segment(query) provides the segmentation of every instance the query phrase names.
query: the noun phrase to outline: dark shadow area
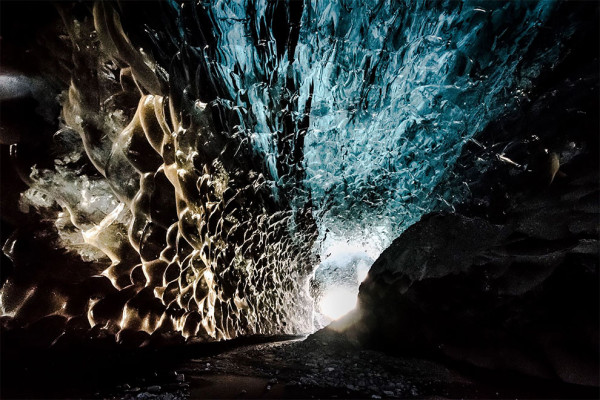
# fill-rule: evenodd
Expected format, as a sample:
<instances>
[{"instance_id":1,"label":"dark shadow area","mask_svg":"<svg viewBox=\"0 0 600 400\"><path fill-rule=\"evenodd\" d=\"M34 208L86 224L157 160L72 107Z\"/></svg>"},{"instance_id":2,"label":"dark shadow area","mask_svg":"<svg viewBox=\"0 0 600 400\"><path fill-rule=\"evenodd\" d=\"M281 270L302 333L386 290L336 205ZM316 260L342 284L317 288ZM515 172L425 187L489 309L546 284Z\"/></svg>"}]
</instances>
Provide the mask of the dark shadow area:
<instances>
[{"instance_id":1,"label":"dark shadow area","mask_svg":"<svg viewBox=\"0 0 600 400\"><path fill-rule=\"evenodd\" d=\"M2 398L90 398L107 396L119 385L135 382L146 386L171 384L177 391L179 381L174 371L180 364L191 359L212 356L242 347L265 343L270 343L302 338L298 336L266 336L258 335L239 338L227 341L207 343L191 343L176 345L151 344L146 347L130 347L115 343L114 338L98 339L91 341L82 340L67 347L56 347L36 349L26 345L18 345L8 333L1 336L2 355L1 360L0 394Z\"/></svg>"}]
</instances>

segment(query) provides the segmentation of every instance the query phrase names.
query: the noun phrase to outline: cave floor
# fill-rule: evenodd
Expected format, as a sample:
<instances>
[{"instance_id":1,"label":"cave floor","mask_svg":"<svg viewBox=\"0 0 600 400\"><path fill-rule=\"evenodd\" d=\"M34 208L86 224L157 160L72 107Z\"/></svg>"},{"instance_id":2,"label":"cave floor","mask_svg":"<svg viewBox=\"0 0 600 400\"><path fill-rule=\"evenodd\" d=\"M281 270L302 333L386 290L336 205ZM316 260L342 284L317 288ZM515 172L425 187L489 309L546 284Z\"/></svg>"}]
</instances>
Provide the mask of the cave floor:
<instances>
[{"instance_id":1,"label":"cave floor","mask_svg":"<svg viewBox=\"0 0 600 400\"><path fill-rule=\"evenodd\" d=\"M497 373L476 371L463 366L410 357L395 357L376 351L359 348L340 335L324 330L307 338L271 337L196 346L188 346L145 352L134 350L128 352L103 350L49 353L40 358L39 354L33 357L20 350L15 350L14 358L8 353L3 354L2 398L94 398L117 399L157 399L292 398L425 398L429 399L452 398L597 398L598 388L584 388L554 382Z\"/></svg>"},{"instance_id":2,"label":"cave floor","mask_svg":"<svg viewBox=\"0 0 600 400\"><path fill-rule=\"evenodd\" d=\"M474 372L464 368L450 368L438 362L415 358L395 357L376 351L358 348L339 335L326 331L322 331L315 335L301 339L280 341L242 346L216 354L189 359L177 365L163 385L151 379L116 387L117 391L101 397L137 399L159 399L276 398L425 398L429 399L458 398L595 398L598 389L584 388L517 376Z\"/></svg>"}]
</instances>

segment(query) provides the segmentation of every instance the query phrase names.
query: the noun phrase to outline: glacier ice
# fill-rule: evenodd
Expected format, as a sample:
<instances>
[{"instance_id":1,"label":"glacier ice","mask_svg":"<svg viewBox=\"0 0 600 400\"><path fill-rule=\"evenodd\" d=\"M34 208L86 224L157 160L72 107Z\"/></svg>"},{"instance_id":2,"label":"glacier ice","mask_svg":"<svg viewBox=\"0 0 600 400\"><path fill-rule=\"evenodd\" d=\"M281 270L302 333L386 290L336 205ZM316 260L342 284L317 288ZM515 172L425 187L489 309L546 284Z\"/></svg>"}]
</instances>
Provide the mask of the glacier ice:
<instances>
[{"instance_id":1,"label":"glacier ice","mask_svg":"<svg viewBox=\"0 0 600 400\"><path fill-rule=\"evenodd\" d=\"M418 1L315 1L303 2L296 44L282 50L274 32L277 22L266 17L278 13L268 1L217 2L206 9L217 29L217 68L235 107L246 111L240 134L245 135L262 158L274 182L274 191L295 183L292 176L280 176L281 136L285 130L283 113L289 112L296 124L308 116L309 122L303 141L303 158L297 167L304 172L295 200L297 204L310 203L314 209L320 236L317 246L327 247L340 241L375 247L381 252L395 237L438 203L439 199L431 198L433 189L440 184L458 156L464 143L488 123L511 108L529 89L529 82L543 66L551 65L557 48L547 50L545 57L535 60L523 59L554 6L554 2ZM290 35L294 30L294 21L290 21ZM454 202L451 196L442 201Z\"/></svg>"},{"instance_id":2,"label":"glacier ice","mask_svg":"<svg viewBox=\"0 0 600 400\"><path fill-rule=\"evenodd\" d=\"M310 289L315 297L326 297L327 288L349 287L354 294L367 267L396 236L427 212L457 202L463 189L447 185L449 173L466 141L523 100L542 69L551 68L560 50L560 39L540 50L533 45L555 8L555 1L302 1L237 1L183 2L171 1L142 8L131 2L116 10L108 3L99 3L82 15L65 18L74 64L61 97L61 129L54 137L57 149L53 167L34 167L28 177L30 188L22 196L22 210L32 208L54 221L59 245L103 266L100 278L93 269L83 282L93 289L79 311L91 325L103 326L112 333L135 330L149 333L177 330L185 337L220 339L253 333L307 332L312 324ZM10 282L0 292L3 314L13 315L42 303L55 292L67 299L82 292L52 288L15 302L13 298L31 287ZM56 308L38 308L35 315L65 313L55 301ZM109 278L111 287L99 282Z\"/></svg>"}]
</instances>

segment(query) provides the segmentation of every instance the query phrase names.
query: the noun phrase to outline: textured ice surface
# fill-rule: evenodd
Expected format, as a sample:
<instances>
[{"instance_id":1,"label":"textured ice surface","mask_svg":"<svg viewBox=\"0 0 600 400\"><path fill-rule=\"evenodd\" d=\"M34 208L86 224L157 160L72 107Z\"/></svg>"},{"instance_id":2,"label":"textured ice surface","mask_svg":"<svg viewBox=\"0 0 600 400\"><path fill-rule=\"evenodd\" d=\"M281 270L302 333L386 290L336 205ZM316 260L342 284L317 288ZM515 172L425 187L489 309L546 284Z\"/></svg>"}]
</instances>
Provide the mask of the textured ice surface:
<instances>
[{"instance_id":1,"label":"textured ice surface","mask_svg":"<svg viewBox=\"0 0 600 400\"><path fill-rule=\"evenodd\" d=\"M221 340L249 334L306 333L312 329L312 303L305 286L314 263L310 253L316 230L310 228L311 218L275 202L268 182L260 171L256 171L242 144L216 130L209 106L194 99L183 105L175 104L180 93L171 98L159 83L155 65L141 50L133 48L112 7L98 2L93 8L93 21L66 20L78 28L69 33L78 50L72 52L76 66L68 90L61 95L61 130L54 135L54 168L32 168L29 177L30 188L22 196L21 209L26 212L34 208L54 224L57 232L55 244L93 262L81 270L75 283L58 276L39 289L43 275L11 280L0 289L0 309L3 315L15 316L21 321L31 321L44 316L68 319L79 318L79 323L125 338L133 332L151 334L158 332L210 340ZM7 255L17 260L20 256L14 240L4 247ZM43 271L44 259L36 262L37 271Z\"/></svg>"},{"instance_id":2,"label":"textured ice surface","mask_svg":"<svg viewBox=\"0 0 600 400\"><path fill-rule=\"evenodd\" d=\"M305 173L302 183L306 201L312 201L321 237L331 243L347 241L375 247L380 251L395 237L440 200L429 197L458 156L463 144L490 121L511 107L528 89L529 81L543 65L551 65L558 48L550 49L538 60L524 60L524 56L553 7L553 2L419 1L306 1L302 9L297 44L289 55L290 46L280 49L273 33L280 22L265 17L277 12L268 1L219 2L208 9L218 30L218 67L232 99L245 114L243 132L262 157L278 188L286 185L286 177L278 174L278 133L284 129L279 106L282 98L291 99L289 107L296 123L308 115L310 121L304 140L302 167ZM312 100L309 111L306 106L310 96ZM295 30L290 20L289 34Z\"/></svg>"},{"instance_id":3,"label":"textured ice surface","mask_svg":"<svg viewBox=\"0 0 600 400\"><path fill-rule=\"evenodd\" d=\"M467 140L524 98L541 69L551 68L560 48L560 40L533 54L529 50L554 7L553 2L273 1L156 2L159 12L149 18L137 4L123 5L120 15L107 3L96 3L90 16L65 18L74 63L68 88L61 96L61 130L55 135L56 157L53 168L34 168L29 176L31 188L23 195L22 208L33 207L55 222L60 245L105 268L100 279L96 270L80 272L85 278L75 284L39 289L36 280L10 281L1 290L2 313L31 319L40 315L85 316L86 323L128 337L120 332L181 332L183 336L219 339L254 333L307 332L312 323L308 281L321 254L321 265L314 275L313 294L318 296L331 287L346 286L355 291L366 266L406 227L441 204L452 205L460 188L438 190ZM148 39L146 51L134 46L129 34ZM129 7L135 11L127 33L121 28ZM67 311L59 307L77 303ZM28 318L25 310L36 310Z\"/></svg>"}]
</instances>

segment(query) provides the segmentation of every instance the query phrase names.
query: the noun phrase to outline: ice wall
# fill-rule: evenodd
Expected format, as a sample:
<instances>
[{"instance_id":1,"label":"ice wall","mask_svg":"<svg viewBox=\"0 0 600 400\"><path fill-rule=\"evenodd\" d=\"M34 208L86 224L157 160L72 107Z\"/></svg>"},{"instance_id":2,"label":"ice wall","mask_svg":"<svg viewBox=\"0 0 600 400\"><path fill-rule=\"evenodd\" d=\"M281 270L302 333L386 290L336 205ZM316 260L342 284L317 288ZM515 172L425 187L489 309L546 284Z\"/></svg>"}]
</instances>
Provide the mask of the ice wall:
<instances>
[{"instance_id":1,"label":"ice wall","mask_svg":"<svg viewBox=\"0 0 600 400\"><path fill-rule=\"evenodd\" d=\"M296 333L310 331L312 320L308 281L321 255L322 269L312 276L324 285L313 285L314 293L345 280L357 285L367 260L374 260L392 239L427 212L459 200L460 184L441 189L465 142L525 98L540 71L551 67L561 47L560 35L546 47L534 46L555 6L553 2L524 2L263 1L158 2L142 7L137 3L78 5L76 11L62 7L66 55L72 60L61 101L60 129L53 137L52 156L28 171L29 189L22 195L21 211L37 211L53 230L42 235L52 251L70 250L69 254L54 255L68 273L75 257L87 263L75 277L54 273L53 258L34 258L0 289L1 314L25 323L52 316L124 337L134 332L159 336L166 332L212 340L256 333ZM18 265L27 257L25 231L7 241L4 251ZM354 263L355 270L338 270Z\"/></svg>"},{"instance_id":2,"label":"ice wall","mask_svg":"<svg viewBox=\"0 0 600 400\"><path fill-rule=\"evenodd\" d=\"M22 193L19 210L35 219L35 228L24 228L9 238L3 250L18 268L0 288L0 320L19 329L34 323L53 325L51 332L38 335L51 343L72 333L93 330L98 337L113 335L119 342L140 345L152 338L220 340L255 334L308 333L312 328L312 301L305 287L315 262L310 255L316 231L309 213L294 212L285 201L275 202L271 186L242 139L220 129L218 120L219 100L207 104L180 91L172 70L170 77L151 56L135 46L124 31L115 5L99 2L77 14L66 9L64 21L73 61L66 90L58 97L62 107L58 131L52 136L50 150L30 157L45 161L34 165L25 174L29 189ZM23 146L18 143L10 150L20 156ZM45 248L32 257L31 247Z\"/></svg>"},{"instance_id":3,"label":"ice wall","mask_svg":"<svg viewBox=\"0 0 600 400\"><path fill-rule=\"evenodd\" d=\"M230 96L245 114L242 132L261 156L275 183L274 191L286 185L288 176L280 176L277 165L282 150L278 139L284 129L280 106L284 98L295 122L307 117L309 121L303 144L303 158L298 168L303 169L301 201L312 203L324 249L334 242L347 241L383 250L393 238L441 202L452 203L455 199L450 191L445 198L432 198L431 193L441 182L467 140L525 96L540 68L551 66L559 46L550 49L538 59L524 58L554 6L553 1L464 1L304 1L302 5L297 43L292 46L282 44L295 31L289 13L279 13L276 18L288 19L289 28L281 28L282 21L268 17L278 13L272 2L262 1L217 2L207 9L217 30L218 66Z\"/></svg>"}]
</instances>

